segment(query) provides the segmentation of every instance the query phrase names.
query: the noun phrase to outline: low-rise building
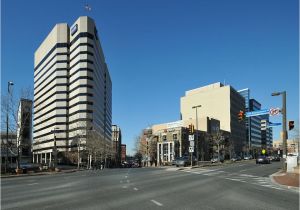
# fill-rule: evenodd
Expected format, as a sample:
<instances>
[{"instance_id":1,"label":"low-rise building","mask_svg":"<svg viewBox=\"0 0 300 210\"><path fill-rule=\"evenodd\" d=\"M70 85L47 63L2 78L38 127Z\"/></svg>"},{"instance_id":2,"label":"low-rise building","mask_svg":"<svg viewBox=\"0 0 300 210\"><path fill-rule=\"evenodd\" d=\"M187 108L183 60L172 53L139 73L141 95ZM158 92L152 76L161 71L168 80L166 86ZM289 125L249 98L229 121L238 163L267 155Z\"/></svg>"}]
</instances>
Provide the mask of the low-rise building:
<instances>
[{"instance_id":1,"label":"low-rise building","mask_svg":"<svg viewBox=\"0 0 300 210\"><path fill-rule=\"evenodd\" d=\"M290 154L299 154L299 138L294 138L292 139L288 139L287 142L287 153ZM273 141L273 149L274 153L278 154L282 154L283 146L282 140L277 140Z\"/></svg>"}]
</instances>

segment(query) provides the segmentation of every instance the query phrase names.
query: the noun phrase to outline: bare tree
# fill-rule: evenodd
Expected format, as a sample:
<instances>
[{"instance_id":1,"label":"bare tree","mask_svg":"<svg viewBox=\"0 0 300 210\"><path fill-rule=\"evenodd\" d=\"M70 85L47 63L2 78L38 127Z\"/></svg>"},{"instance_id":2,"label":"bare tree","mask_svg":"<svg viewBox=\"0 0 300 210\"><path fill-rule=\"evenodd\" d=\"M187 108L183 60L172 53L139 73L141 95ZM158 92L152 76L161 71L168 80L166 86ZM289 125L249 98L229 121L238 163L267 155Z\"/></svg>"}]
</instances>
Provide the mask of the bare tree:
<instances>
[{"instance_id":1,"label":"bare tree","mask_svg":"<svg viewBox=\"0 0 300 210\"><path fill-rule=\"evenodd\" d=\"M31 126L32 114L32 105L30 110L20 110L19 109L21 99L27 99L32 101L33 91L31 87L26 88L22 88L20 92L19 96L14 96L12 92L11 95L2 95L1 107L2 117L7 115L10 120L9 122L2 121L1 127L2 129L7 126L8 131L12 134L16 134L16 142L13 142L11 138L10 141L4 142L2 139L2 143L1 147L6 149L6 161L5 165L7 166L7 162L8 150L13 155L17 156L17 169L21 168L20 167L20 163L21 159L20 150L23 149L30 149L31 145L31 138L28 143L23 141L24 134L26 129L32 129L27 127L29 123ZM21 111L22 115L23 116L19 116L19 111ZM13 151L16 150L16 153Z\"/></svg>"}]
</instances>

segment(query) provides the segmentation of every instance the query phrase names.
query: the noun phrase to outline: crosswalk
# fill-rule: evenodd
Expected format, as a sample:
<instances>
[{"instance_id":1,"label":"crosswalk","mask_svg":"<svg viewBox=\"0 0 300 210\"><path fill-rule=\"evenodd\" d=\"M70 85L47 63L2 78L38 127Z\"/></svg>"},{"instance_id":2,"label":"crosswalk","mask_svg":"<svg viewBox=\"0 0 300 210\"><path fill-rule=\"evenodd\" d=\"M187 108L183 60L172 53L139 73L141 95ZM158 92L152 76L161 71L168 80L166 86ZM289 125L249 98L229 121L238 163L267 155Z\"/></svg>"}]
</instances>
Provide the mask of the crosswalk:
<instances>
[{"instance_id":1,"label":"crosswalk","mask_svg":"<svg viewBox=\"0 0 300 210\"><path fill-rule=\"evenodd\" d=\"M285 190L285 188L280 187L280 186L273 183L272 182L269 177L262 177L249 174L239 173L232 173L217 169L211 169L196 168L192 169L189 169L181 170L182 172L206 176L212 176L225 179L228 180L237 182L246 183L252 184L260 186L279 190Z\"/></svg>"}]
</instances>

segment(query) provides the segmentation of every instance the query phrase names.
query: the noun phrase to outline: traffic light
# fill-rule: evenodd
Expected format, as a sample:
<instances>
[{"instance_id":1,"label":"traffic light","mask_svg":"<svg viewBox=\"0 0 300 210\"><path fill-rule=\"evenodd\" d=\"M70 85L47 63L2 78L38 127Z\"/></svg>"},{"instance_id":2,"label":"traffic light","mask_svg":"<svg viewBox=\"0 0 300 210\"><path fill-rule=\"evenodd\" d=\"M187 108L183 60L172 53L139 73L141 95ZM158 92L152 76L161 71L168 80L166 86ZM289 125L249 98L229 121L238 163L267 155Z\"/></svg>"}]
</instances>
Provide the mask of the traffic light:
<instances>
[{"instance_id":1,"label":"traffic light","mask_svg":"<svg viewBox=\"0 0 300 210\"><path fill-rule=\"evenodd\" d=\"M189 127L189 134L194 134L194 125L190 124Z\"/></svg>"},{"instance_id":2,"label":"traffic light","mask_svg":"<svg viewBox=\"0 0 300 210\"><path fill-rule=\"evenodd\" d=\"M292 130L294 127L294 121L289 121L289 130Z\"/></svg>"},{"instance_id":3,"label":"traffic light","mask_svg":"<svg viewBox=\"0 0 300 210\"><path fill-rule=\"evenodd\" d=\"M238 119L239 121L243 121L245 117L245 115L244 111L242 111L240 110L238 114Z\"/></svg>"}]
</instances>

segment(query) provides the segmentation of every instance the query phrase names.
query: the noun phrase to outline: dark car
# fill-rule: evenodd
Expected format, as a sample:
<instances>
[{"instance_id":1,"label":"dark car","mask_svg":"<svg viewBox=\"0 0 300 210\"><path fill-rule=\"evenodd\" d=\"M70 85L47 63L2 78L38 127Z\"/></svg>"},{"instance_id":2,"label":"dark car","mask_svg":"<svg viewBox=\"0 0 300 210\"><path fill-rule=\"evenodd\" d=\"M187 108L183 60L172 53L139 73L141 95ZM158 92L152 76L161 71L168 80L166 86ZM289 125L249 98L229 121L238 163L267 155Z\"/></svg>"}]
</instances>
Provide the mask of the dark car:
<instances>
[{"instance_id":1,"label":"dark car","mask_svg":"<svg viewBox=\"0 0 300 210\"><path fill-rule=\"evenodd\" d=\"M259 156L256 160L256 164L270 164L270 159L266 156Z\"/></svg>"}]
</instances>

